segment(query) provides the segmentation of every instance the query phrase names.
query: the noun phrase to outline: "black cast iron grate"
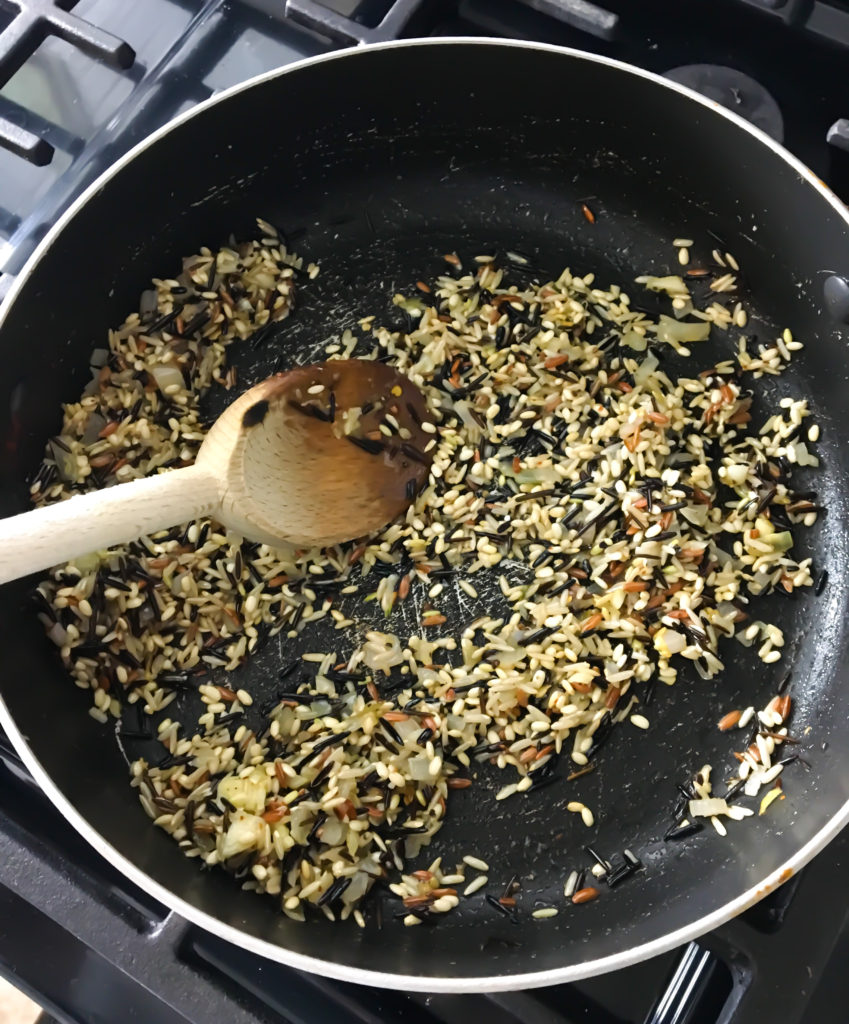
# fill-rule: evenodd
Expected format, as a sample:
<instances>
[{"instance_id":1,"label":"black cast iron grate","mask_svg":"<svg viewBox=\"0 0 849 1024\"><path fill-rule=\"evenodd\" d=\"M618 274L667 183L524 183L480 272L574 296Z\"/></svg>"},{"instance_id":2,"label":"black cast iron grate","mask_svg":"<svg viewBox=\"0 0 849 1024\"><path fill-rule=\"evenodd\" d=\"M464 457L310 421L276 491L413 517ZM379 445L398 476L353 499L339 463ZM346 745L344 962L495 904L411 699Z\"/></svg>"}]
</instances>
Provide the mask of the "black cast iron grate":
<instances>
[{"instance_id":1,"label":"black cast iron grate","mask_svg":"<svg viewBox=\"0 0 849 1024\"><path fill-rule=\"evenodd\" d=\"M12 17L0 33L0 87L6 84L49 35L55 36L69 43L93 58L120 69L132 67L136 53L126 42L74 15L71 11L78 0L0 0L0 14ZM9 149L37 166L47 165L53 157L54 149L46 140L6 118L0 117L0 146Z\"/></svg>"},{"instance_id":2,"label":"black cast iron grate","mask_svg":"<svg viewBox=\"0 0 849 1024\"><path fill-rule=\"evenodd\" d=\"M286 0L285 13L292 21L343 44L380 42L402 37L423 5L425 0L395 0L378 24L373 27L363 24L355 18L342 15L317 0ZM618 31L619 16L588 0L517 0L515 1L574 28L602 39L613 39Z\"/></svg>"},{"instance_id":3,"label":"black cast iron grate","mask_svg":"<svg viewBox=\"0 0 849 1024\"><path fill-rule=\"evenodd\" d=\"M336 44L347 45L379 42L419 34L416 17L426 5L424 0L387 0L388 8L377 25L367 24L355 17L341 14L320 0L285 0L284 15L293 22L319 34ZM849 46L849 13L838 6L806 0L737 0L741 4L756 8L779 19L791 28L807 30L838 45ZM613 42L621 36L622 20L616 11L588 0L512 0L513 5L546 17L603 42ZM510 18L504 15L502 2L459 0L458 11L486 34L511 36L517 33L510 30ZM839 119L833 123L827 134L827 143L840 149L849 150L849 119Z\"/></svg>"},{"instance_id":4,"label":"black cast iron grate","mask_svg":"<svg viewBox=\"0 0 849 1024\"><path fill-rule=\"evenodd\" d=\"M1 89L49 36L60 38L94 59L121 70L129 69L135 61L134 48L117 36L103 30L73 13L78 0L0 0L0 85ZM428 19L438 5L429 0L382 0L379 6L382 13L376 23L332 9L333 0L246 0L267 15L307 29L337 45L365 44L430 33L432 26ZM456 11L484 34L507 35L517 34L507 8L525 12L530 24L557 24L584 37L592 50L593 38L602 44L614 42L623 35L623 18L615 9L616 3L601 4L586 0L503 0L459 0L443 6ZM812 0L737 0L741 4L760 9L793 27L803 28L840 44L849 45L849 13ZM50 163L55 152L43 124L22 110L19 117L7 108L7 116L0 116L0 145L39 167ZM849 132L844 121L835 121L827 141L838 148L849 148ZM517 26L525 23L517 17Z\"/></svg>"},{"instance_id":5,"label":"black cast iron grate","mask_svg":"<svg viewBox=\"0 0 849 1024\"><path fill-rule=\"evenodd\" d=\"M378 24L373 27L362 24L353 18L340 14L316 0L285 0L285 15L295 22L330 39L334 42L343 44L380 42L400 38L410 21L423 5L426 0L395 0Z\"/></svg>"},{"instance_id":6,"label":"black cast iron grate","mask_svg":"<svg viewBox=\"0 0 849 1024\"><path fill-rule=\"evenodd\" d=\"M275 965L192 926L133 884L86 845L39 790L0 731L0 940L15 939L15 983L29 992L62 1024L120 1020L129 1006L144 1024L194 1024L222 1018L233 1024L311 1024L322 1019L340 1024L465 1024L476 1017L492 1024L742 1024L771 1019L786 1024L825 1024L843 1019L841 993L849 997L842 954L849 951L849 908L845 900L849 831L837 840L801 874L737 920L687 946L609 975L552 988L494 994L443 995L412 994L353 985Z\"/></svg>"}]
</instances>

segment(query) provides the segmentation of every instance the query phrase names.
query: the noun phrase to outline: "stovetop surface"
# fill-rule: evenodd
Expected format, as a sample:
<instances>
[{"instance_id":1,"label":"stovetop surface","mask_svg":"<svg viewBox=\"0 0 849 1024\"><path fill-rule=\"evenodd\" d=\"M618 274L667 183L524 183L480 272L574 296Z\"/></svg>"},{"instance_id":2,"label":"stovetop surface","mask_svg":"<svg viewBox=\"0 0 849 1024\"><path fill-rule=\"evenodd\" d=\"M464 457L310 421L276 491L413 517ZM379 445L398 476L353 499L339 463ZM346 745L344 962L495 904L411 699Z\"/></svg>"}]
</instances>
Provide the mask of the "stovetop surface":
<instances>
[{"instance_id":1,"label":"stovetop surface","mask_svg":"<svg viewBox=\"0 0 849 1024\"><path fill-rule=\"evenodd\" d=\"M81 190L126 150L169 119L215 93L254 74L349 43L393 36L487 35L546 41L612 56L705 89L779 138L849 201L849 122L849 77L845 73L849 40L849 3L796 0L606 0L601 8L580 0L326 0L324 8L305 0L285 0L78 0L0 0L0 298L50 224ZM650 1024L707 1024L775 1020L783 1024L843 1024L849 1004L849 831L842 835L797 877L738 919L695 943L612 975L548 989L493 995L408 995L329 981L261 960L189 925L120 875L76 834L33 783L0 732L0 972L10 975L59 1020L81 1024L133 1020L151 1024L332 1021L461 1024L478 1014L490 1024Z\"/></svg>"},{"instance_id":2,"label":"stovetop surface","mask_svg":"<svg viewBox=\"0 0 849 1024\"><path fill-rule=\"evenodd\" d=\"M340 12L360 11L361 24L339 17L349 38L326 39L284 16L286 0L142 0L130 5L108 0L78 0L71 15L80 22L78 45L50 33L13 75L4 69L2 34L0 44L0 128L3 120L41 141L42 150L34 156L49 161L40 167L0 147L0 275L17 273L37 240L65 206L119 155L169 119L224 88L269 69L355 41L355 36L382 36L372 27L393 0L324 0ZM784 20L741 0L639 0L607 0L604 7L616 24L589 25L601 35L576 28L534 9L549 4L593 8L570 0L395 0L395 5L414 11L404 27L404 35L486 35L545 41L612 56L660 73L692 64L731 67L753 79L777 102L786 145L841 194L849 197L849 156L825 141L831 124L849 115L849 80L844 71L849 41L849 3L804 3L811 8L806 27L788 28ZM36 0L4 0L0 5L0 29L10 21L10 9ZM744 86L731 104L746 114L751 95ZM761 0L781 11L799 6L798 0ZM316 0L289 0L294 12L311 11ZM87 26L97 26L98 36L86 42Z\"/></svg>"},{"instance_id":3,"label":"stovetop surface","mask_svg":"<svg viewBox=\"0 0 849 1024\"><path fill-rule=\"evenodd\" d=\"M849 873L849 831L844 832L799 875L743 915L698 941L619 972L571 984L514 993L454 995L406 994L337 982L267 962L189 924L138 888L87 846L57 812L21 766L5 739L0 736L0 973L8 975L60 1021L69 1024L110 1024L123 1019L151 1024L206 1024L216 1018L232 1024L315 1024L321 1020L341 1024L464 1024L474 1018L491 1024L736 1024L771 1020L785 1024L843 1024L849 1004L849 902L845 898Z\"/></svg>"}]
</instances>

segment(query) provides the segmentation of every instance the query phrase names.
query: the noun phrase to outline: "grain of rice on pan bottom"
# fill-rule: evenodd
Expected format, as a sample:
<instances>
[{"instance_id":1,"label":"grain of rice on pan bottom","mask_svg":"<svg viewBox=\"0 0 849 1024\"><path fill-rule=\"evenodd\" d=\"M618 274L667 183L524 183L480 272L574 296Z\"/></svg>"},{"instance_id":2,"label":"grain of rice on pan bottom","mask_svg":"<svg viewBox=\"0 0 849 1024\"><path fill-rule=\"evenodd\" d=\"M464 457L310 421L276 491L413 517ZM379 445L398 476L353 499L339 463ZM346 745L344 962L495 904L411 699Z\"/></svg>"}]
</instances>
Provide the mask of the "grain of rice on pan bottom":
<instances>
[{"instance_id":1,"label":"grain of rice on pan bottom","mask_svg":"<svg viewBox=\"0 0 849 1024\"><path fill-rule=\"evenodd\" d=\"M366 898L379 877L401 901L408 926L446 912L478 892L504 914L522 911L518 881L490 883L484 838L459 864L411 865L439 830L452 790L476 785L476 768L486 760L505 770L505 783L491 798L514 801L562 773L573 779L593 769L601 747L625 727L653 736L645 698L658 683L672 684L685 662L707 679L722 671L722 649L732 639L754 647L765 665L781 659L782 630L756 617L759 595L812 585L810 560L793 558L794 534L817 519L817 506L794 491L790 469L817 465L806 400L783 398L764 423L753 421L748 386L780 372L800 345L789 333L756 349L739 331L746 321L730 254L715 253L700 266L698 244L690 239L673 272L636 281L669 300L669 312L654 319L633 307L620 285L597 287L592 275L534 278L526 257L445 254L445 274L393 298L407 326L391 331L370 315L325 346L327 358L382 355L424 391L433 421L431 477L406 514L378 535L322 551L275 551L229 534L203 519L55 569L36 590L37 611L77 686L91 690L95 719L123 716L122 730L156 733L164 761L132 763L132 783L145 810L192 857L223 867L299 921L308 907L365 925ZM93 378L79 402L69 405L30 490L36 504L192 462L205 433L198 402L206 390L237 385L226 347L264 345L319 271L289 251L272 226L260 220L257 239L187 256L175 277L156 279L134 312L93 357ZM780 780L772 756L786 738L789 705L772 703L760 714L758 735L733 771L748 797ZM293 651L272 701L260 707L227 676L278 632ZM747 814L713 793L709 765L697 773L667 838ZM612 885L640 869L639 857L627 849L614 864L596 852L591 875ZM303 625L321 619L334 625L334 649L305 651L296 644ZM566 901L588 903L599 895L584 862L564 878ZM188 731L168 717L168 704L187 692L198 695L202 711ZM711 367L699 362L697 348L711 334L726 340L729 358ZM691 375L672 377L657 357L670 348L687 357L696 346ZM575 830L594 825L606 809L571 805ZM366 606L380 609L385 626L362 631L357 625ZM493 591L505 611L476 613ZM707 300L697 303L690 288L707 276ZM532 911L541 922L556 915L556 906ZM452 599L468 612L460 622L450 608Z\"/></svg>"}]
</instances>

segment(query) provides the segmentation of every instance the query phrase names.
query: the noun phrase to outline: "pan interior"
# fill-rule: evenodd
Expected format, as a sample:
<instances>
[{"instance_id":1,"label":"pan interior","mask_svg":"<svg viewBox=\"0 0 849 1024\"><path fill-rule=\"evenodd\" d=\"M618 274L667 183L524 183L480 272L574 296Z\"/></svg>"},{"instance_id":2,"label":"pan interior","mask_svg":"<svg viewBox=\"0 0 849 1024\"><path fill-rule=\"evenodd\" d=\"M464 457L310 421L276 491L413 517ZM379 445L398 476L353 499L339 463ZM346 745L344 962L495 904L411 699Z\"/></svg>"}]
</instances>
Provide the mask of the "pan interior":
<instances>
[{"instance_id":1,"label":"pan interior","mask_svg":"<svg viewBox=\"0 0 849 1024\"><path fill-rule=\"evenodd\" d=\"M726 673L711 683L688 677L657 692L647 734L625 726L599 756L595 773L567 784L565 758L558 783L500 804L493 796L508 777L484 768L481 784L453 795L446 824L421 861L442 854L446 864L472 852L491 864L489 891L498 894L514 873L522 880L522 923L514 925L477 895L431 928L404 928L387 905L383 930L316 921L302 927L277 914L271 900L240 892L236 882L184 860L171 840L152 828L128 786L125 764L112 733L86 716L87 698L69 683L24 601L26 582L0 591L4 660L0 692L25 741L69 801L118 852L195 908L275 947L358 969L459 979L570 968L661 937L723 906L760 881L815 835L849 799L845 744L834 732L849 710L840 664L846 647L844 564L847 454L840 442L847 360L845 342L820 311L821 271L849 269L846 223L782 158L720 114L647 78L572 55L496 44L451 43L358 52L283 74L207 108L162 138L119 171L66 226L26 279L0 331L4 452L0 482L0 515L25 508L25 484L58 420L60 402L76 398L87 376L87 355L136 303L150 277L174 274L183 255L253 233L256 214L280 225L299 254L322 265L320 276L300 289L298 310L261 349L232 352L244 388L277 369L319 358L325 342L367 314L396 323L391 297L445 270L441 254L521 251L541 273L556 276L566 266L637 293L636 274L678 272L672 237L695 238L694 254L706 259L714 246L732 251L743 269L750 334L770 338L785 325L809 345L782 378L756 384L761 411L784 395L807 396L823 431L821 468L812 484L829 512L803 537L804 551L832 575L824 594L766 600L762 617L779 623L790 641L783 661L767 667L736 643L725 647ZM706 762L728 770L735 741L714 726L725 709L765 704L789 668L793 668L794 726L812 770L788 769L781 810L732 827L727 840L707 832L674 845L662 842L677 796L674 786ZM274 641L231 679L261 702L273 690L279 666L306 650L350 651L351 642L318 622L293 641ZM562 896L571 869L590 866L586 842L608 856L626 847L639 855L646 869L589 906L571 907ZM734 330L694 352L695 371L734 351ZM478 613L455 587L445 610L457 630ZM590 831L564 809L570 798L595 808L598 825ZM559 906L555 919L531 921L536 906ZM417 624L404 619L383 626L406 636ZM224 392L209 396L210 415L223 409ZM189 728L197 711L180 705Z\"/></svg>"}]
</instances>

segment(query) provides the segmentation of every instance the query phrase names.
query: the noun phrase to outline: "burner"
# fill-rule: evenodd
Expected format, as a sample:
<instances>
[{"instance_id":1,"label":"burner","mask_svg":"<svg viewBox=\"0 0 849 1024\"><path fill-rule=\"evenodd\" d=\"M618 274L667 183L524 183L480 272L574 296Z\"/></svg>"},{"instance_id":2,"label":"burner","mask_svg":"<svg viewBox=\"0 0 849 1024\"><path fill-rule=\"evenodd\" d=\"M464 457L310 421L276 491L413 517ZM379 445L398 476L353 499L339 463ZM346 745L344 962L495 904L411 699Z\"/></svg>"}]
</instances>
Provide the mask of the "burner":
<instances>
[{"instance_id":1,"label":"burner","mask_svg":"<svg viewBox=\"0 0 849 1024\"><path fill-rule=\"evenodd\" d=\"M741 71L726 66L706 64L694 64L674 68L664 73L664 77L690 88L738 114L765 132L778 142L783 142L784 126L781 111L772 96L755 80Z\"/></svg>"}]
</instances>

